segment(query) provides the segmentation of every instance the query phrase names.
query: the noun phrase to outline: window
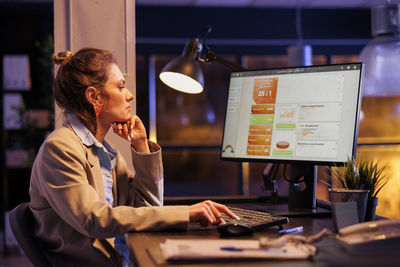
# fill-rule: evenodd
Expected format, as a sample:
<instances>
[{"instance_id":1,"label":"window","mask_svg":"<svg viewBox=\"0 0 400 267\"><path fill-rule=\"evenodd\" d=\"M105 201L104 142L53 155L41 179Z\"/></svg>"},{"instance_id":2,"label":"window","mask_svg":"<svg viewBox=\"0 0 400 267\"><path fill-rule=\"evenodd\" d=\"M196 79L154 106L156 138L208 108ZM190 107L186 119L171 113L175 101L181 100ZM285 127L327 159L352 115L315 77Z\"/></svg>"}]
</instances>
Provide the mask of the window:
<instances>
[{"instance_id":1,"label":"window","mask_svg":"<svg viewBox=\"0 0 400 267\"><path fill-rule=\"evenodd\" d=\"M198 196L203 195L214 196L237 195L241 194L240 180L241 176L241 164L236 162L223 162L219 157L225 111L226 99L228 91L228 84L231 70L217 63L209 64L202 63L203 74L206 78L204 91L200 94L195 95L185 94L172 89L163 84L157 77L161 70L174 56L155 56L151 56L151 64L154 68L155 77L150 78L155 80L156 131L157 141L163 148L163 156L165 176L165 196L172 196ZM228 56L226 59L237 62L236 58Z\"/></svg>"}]
</instances>

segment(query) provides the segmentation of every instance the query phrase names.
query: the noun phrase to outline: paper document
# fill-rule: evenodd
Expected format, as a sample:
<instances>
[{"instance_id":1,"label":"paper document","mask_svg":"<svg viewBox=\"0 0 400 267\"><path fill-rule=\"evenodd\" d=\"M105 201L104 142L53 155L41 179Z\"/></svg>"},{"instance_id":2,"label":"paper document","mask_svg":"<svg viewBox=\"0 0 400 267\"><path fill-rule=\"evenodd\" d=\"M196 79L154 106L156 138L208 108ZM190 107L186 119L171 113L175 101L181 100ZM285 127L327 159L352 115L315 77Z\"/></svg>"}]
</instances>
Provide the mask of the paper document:
<instances>
[{"instance_id":1,"label":"paper document","mask_svg":"<svg viewBox=\"0 0 400 267\"><path fill-rule=\"evenodd\" d=\"M265 248L260 247L258 240L228 239L178 239L167 239L165 242L160 244L161 250L166 260L182 260L197 259L201 260L208 259L223 259L236 258L259 259L306 259L312 256L309 250L300 244L288 243L281 247Z\"/></svg>"}]
</instances>

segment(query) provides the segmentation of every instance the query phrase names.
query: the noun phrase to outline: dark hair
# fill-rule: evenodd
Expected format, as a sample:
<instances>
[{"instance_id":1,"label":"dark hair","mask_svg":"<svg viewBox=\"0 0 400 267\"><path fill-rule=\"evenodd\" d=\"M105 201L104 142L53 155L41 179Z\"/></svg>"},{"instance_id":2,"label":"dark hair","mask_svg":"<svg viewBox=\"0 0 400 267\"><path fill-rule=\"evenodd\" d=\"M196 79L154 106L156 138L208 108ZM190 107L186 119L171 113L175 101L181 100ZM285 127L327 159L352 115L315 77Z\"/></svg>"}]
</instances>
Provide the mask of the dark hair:
<instances>
[{"instance_id":1,"label":"dark hair","mask_svg":"<svg viewBox=\"0 0 400 267\"><path fill-rule=\"evenodd\" d=\"M54 97L58 106L63 109L65 113L75 114L94 135L96 131L96 117L93 106L88 102L85 96L86 87L92 86L99 90L100 95L105 83L108 79L108 66L112 63L117 63L111 52L104 50L92 48L83 48L73 55L71 52L61 52L53 56L54 62L60 66L53 84Z\"/></svg>"}]
</instances>

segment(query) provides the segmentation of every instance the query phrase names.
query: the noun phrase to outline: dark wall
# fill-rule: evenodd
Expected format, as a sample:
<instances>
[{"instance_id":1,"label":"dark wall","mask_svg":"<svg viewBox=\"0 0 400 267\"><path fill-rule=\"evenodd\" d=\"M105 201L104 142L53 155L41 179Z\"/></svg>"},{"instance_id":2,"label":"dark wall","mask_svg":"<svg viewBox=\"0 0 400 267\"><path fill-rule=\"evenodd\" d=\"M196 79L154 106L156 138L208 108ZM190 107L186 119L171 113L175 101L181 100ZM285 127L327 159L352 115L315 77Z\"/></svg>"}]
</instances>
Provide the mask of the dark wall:
<instances>
[{"instance_id":1,"label":"dark wall","mask_svg":"<svg viewBox=\"0 0 400 267\"><path fill-rule=\"evenodd\" d=\"M166 6L162 7L138 6L136 10L136 37L183 38L193 38L207 25L212 25L213 29L209 36L210 40L215 39L253 39L292 40L297 38L296 27L296 9L242 8L218 8L196 7L176 7ZM303 39L370 39L370 9L304 9L301 13ZM223 46L213 45L213 50L217 53L253 54L262 53L271 53L286 54L285 48L279 46L233 45ZM137 44L137 53L153 53L157 51L165 53L180 53L183 47L176 45ZM358 53L363 45L351 47L332 45L317 46L312 49L317 53Z\"/></svg>"},{"instance_id":2,"label":"dark wall","mask_svg":"<svg viewBox=\"0 0 400 267\"><path fill-rule=\"evenodd\" d=\"M3 81L3 65L1 60L0 67L0 85L2 93L0 95L0 105L3 106L3 93L21 93L27 109L49 109L49 101L44 101L45 99L49 100L51 92L51 81L52 75L51 70L43 66L43 48L49 45L49 36L52 43L51 35L53 34L53 4L39 4L21 3L17 4L9 3L0 3L0 59L2 60L4 54L28 54L30 59L30 64L32 87L31 91L6 91L2 89ZM14 141L28 143L36 148L40 145L45 134L45 130L34 131L19 131L15 130L7 131L3 130L3 110L1 107L0 112L1 137L2 137L0 157L1 176L0 185L0 219L3 216L2 211L11 209L23 201L29 200L28 190L29 184L30 168L5 168L5 149L9 147L13 146ZM5 221L1 219L0 226Z\"/></svg>"},{"instance_id":3,"label":"dark wall","mask_svg":"<svg viewBox=\"0 0 400 267\"><path fill-rule=\"evenodd\" d=\"M4 4L0 4L0 37L1 35L0 49L1 53L17 53L22 51L26 51L30 52L34 50L34 42L41 38L53 33L53 4L32 4L28 3L12 4Z\"/></svg>"}]
</instances>

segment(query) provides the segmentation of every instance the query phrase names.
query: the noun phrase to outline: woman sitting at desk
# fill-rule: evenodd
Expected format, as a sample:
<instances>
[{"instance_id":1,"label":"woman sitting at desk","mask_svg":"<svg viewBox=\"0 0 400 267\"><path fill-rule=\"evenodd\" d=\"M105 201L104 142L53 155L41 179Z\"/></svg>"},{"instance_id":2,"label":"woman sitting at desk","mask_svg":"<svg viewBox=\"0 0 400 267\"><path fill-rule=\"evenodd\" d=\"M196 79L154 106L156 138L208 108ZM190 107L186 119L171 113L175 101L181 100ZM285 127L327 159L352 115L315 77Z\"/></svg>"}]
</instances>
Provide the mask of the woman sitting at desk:
<instances>
[{"instance_id":1,"label":"woman sitting at desk","mask_svg":"<svg viewBox=\"0 0 400 267\"><path fill-rule=\"evenodd\" d=\"M112 54L108 51L90 48L81 50L74 55L69 52L60 53L54 57L55 62L60 65L53 85L55 101L63 109L67 118L63 125L49 136L42 145L34 163L31 176L30 193L30 207L35 219L35 234L40 241L50 262L55 266L119 266L130 259L123 235L130 231L156 231L170 229L187 229L189 222L198 222L205 225L218 223L221 219L221 211L234 218L235 216L226 206L210 201L206 201L190 206L163 206L163 170L160 147L147 139L144 125L138 117L130 115L131 108L129 102L134 98L125 87L125 80ZM118 150L104 139L111 126L116 134L130 142L133 162L136 174L132 176Z\"/></svg>"}]
</instances>

